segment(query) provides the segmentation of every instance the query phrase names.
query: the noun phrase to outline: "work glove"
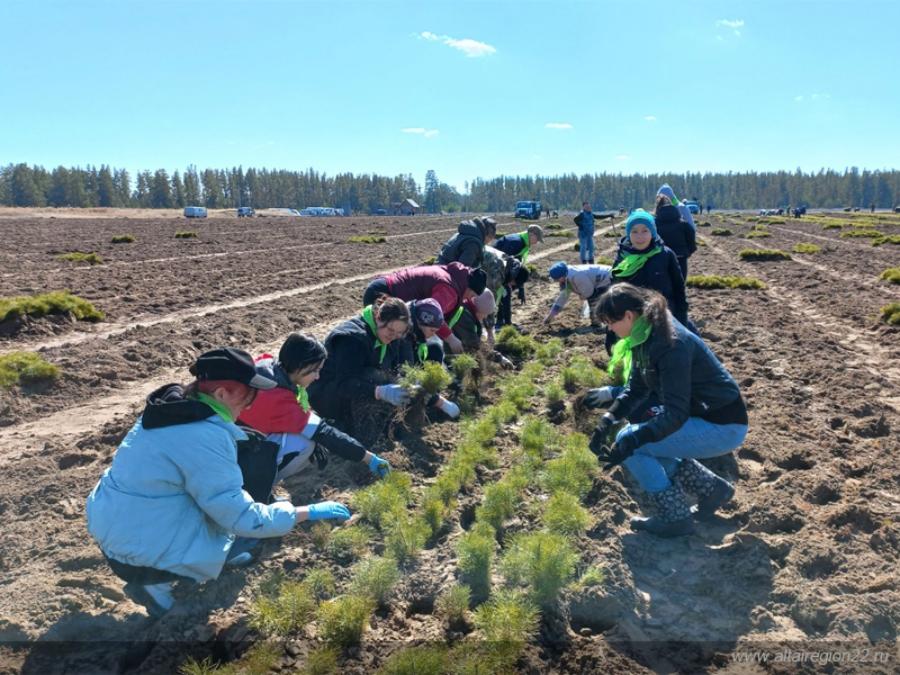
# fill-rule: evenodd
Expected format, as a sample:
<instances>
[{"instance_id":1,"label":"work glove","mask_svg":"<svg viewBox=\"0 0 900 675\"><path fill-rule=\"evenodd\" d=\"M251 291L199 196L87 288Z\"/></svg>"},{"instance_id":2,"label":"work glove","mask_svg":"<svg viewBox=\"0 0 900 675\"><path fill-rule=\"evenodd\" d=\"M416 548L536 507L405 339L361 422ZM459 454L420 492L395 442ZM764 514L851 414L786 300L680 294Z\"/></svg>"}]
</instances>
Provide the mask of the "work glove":
<instances>
[{"instance_id":1,"label":"work glove","mask_svg":"<svg viewBox=\"0 0 900 675\"><path fill-rule=\"evenodd\" d=\"M332 501L326 501L308 505L308 520L313 521L328 519L334 519L343 521L349 519L351 514L345 505Z\"/></svg>"},{"instance_id":2,"label":"work glove","mask_svg":"<svg viewBox=\"0 0 900 675\"><path fill-rule=\"evenodd\" d=\"M320 444L316 443L309 460L311 464L315 464L320 471L325 469L328 463L329 457L329 453L327 448Z\"/></svg>"},{"instance_id":3,"label":"work glove","mask_svg":"<svg viewBox=\"0 0 900 675\"><path fill-rule=\"evenodd\" d=\"M518 298L520 302L520 305L524 305L526 303L526 299L525 290L524 286L519 286L517 292Z\"/></svg>"},{"instance_id":4,"label":"work glove","mask_svg":"<svg viewBox=\"0 0 900 675\"><path fill-rule=\"evenodd\" d=\"M605 470L610 470L624 461L633 455L638 446L638 441L634 434L629 433L622 436L615 442L611 448L605 448L597 455L600 462L605 462L604 467Z\"/></svg>"},{"instance_id":5,"label":"work glove","mask_svg":"<svg viewBox=\"0 0 900 675\"><path fill-rule=\"evenodd\" d=\"M503 355L498 353L497 352L498 357L497 360L504 369L511 370L515 370L515 365L510 359Z\"/></svg>"},{"instance_id":6,"label":"work glove","mask_svg":"<svg viewBox=\"0 0 900 675\"><path fill-rule=\"evenodd\" d=\"M409 403L410 397L410 392L401 385L397 384L388 384L375 387L375 398L395 406L400 407L404 406Z\"/></svg>"},{"instance_id":7,"label":"work glove","mask_svg":"<svg viewBox=\"0 0 900 675\"><path fill-rule=\"evenodd\" d=\"M463 352L463 345L461 340L454 335L451 334L446 341L451 350L455 354L459 354Z\"/></svg>"},{"instance_id":8,"label":"work glove","mask_svg":"<svg viewBox=\"0 0 900 675\"><path fill-rule=\"evenodd\" d=\"M443 397L439 397L435 405L446 414L453 419L457 419L460 414L460 409L458 405Z\"/></svg>"},{"instance_id":9,"label":"work glove","mask_svg":"<svg viewBox=\"0 0 900 675\"><path fill-rule=\"evenodd\" d=\"M388 462L372 452L372 456L368 464L369 471L379 478L385 477L390 471L390 466Z\"/></svg>"},{"instance_id":10,"label":"work glove","mask_svg":"<svg viewBox=\"0 0 900 675\"><path fill-rule=\"evenodd\" d=\"M584 406L590 409L594 409L606 407L614 400L613 391L613 387L605 386L607 387L594 388L589 390L584 397L582 402Z\"/></svg>"},{"instance_id":11,"label":"work glove","mask_svg":"<svg viewBox=\"0 0 900 675\"><path fill-rule=\"evenodd\" d=\"M589 446L590 450L596 455L600 456L600 453L608 450L606 442L610 429L618 422L610 413L606 413L600 420L595 430L592 435Z\"/></svg>"}]
</instances>

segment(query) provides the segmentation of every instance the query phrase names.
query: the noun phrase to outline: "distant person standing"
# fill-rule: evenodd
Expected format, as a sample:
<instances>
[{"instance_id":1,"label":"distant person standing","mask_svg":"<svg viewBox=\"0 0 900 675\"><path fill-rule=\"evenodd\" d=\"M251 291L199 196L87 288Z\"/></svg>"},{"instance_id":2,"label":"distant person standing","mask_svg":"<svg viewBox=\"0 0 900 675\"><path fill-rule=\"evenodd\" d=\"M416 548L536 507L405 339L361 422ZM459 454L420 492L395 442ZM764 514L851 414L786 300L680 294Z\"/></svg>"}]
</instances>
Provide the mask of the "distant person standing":
<instances>
[{"instance_id":1,"label":"distant person standing","mask_svg":"<svg viewBox=\"0 0 900 675\"><path fill-rule=\"evenodd\" d=\"M706 205L706 209L707 215L709 215L711 211L711 204L707 203Z\"/></svg>"},{"instance_id":2,"label":"distant person standing","mask_svg":"<svg viewBox=\"0 0 900 675\"><path fill-rule=\"evenodd\" d=\"M582 205L582 210L574 219L578 232L580 260L582 264L594 264L594 236L595 230L594 217L590 202L586 201Z\"/></svg>"},{"instance_id":3,"label":"distant person standing","mask_svg":"<svg viewBox=\"0 0 900 675\"><path fill-rule=\"evenodd\" d=\"M675 253L682 273L682 277L686 280L688 276L688 258L697 250L696 239L696 234L693 228L683 220L679 211L664 194L657 195L655 214L655 221L658 235L663 241L665 245Z\"/></svg>"}]
</instances>

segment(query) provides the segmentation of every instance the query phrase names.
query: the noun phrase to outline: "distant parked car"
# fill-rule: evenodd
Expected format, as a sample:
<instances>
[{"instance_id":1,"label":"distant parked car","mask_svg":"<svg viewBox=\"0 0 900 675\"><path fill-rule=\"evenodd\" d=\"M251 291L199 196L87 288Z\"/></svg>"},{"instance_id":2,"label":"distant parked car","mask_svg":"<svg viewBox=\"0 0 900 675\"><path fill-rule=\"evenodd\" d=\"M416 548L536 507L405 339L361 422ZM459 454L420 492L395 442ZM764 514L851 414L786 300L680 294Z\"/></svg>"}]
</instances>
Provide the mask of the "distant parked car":
<instances>
[{"instance_id":1,"label":"distant parked car","mask_svg":"<svg viewBox=\"0 0 900 675\"><path fill-rule=\"evenodd\" d=\"M238 207L237 210L237 217L251 217L255 215L255 210L251 207Z\"/></svg>"},{"instance_id":2,"label":"distant parked car","mask_svg":"<svg viewBox=\"0 0 900 675\"><path fill-rule=\"evenodd\" d=\"M383 208L380 208L375 210L374 215L377 215L382 216L387 215L387 210Z\"/></svg>"},{"instance_id":3,"label":"distant parked car","mask_svg":"<svg viewBox=\"0 0 900 675\"><path fill-rule=\"evenodd\" d=\"M208 215L206 207L194 206L185 207L183 214L185 218L207 218Z\"/></svg>"},{"instance_id":4,"label":"distant parked car","mask_svg":"<svg viewBox=\"0 0 900 675\"><path fill-rule=\"evenodd\" d=\"M685 200L685 204L688 208L691 214L700 214L700 207L698 202L691 200Z\"/></svg>"}]
</instances>

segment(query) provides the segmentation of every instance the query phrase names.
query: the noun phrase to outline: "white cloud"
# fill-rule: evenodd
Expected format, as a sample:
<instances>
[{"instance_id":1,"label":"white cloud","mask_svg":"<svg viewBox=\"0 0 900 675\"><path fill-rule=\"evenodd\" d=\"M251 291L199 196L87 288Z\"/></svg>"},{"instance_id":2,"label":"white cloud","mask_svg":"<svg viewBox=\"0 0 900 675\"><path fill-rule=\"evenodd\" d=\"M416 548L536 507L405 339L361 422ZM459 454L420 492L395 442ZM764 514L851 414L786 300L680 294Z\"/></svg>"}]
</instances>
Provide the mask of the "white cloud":
<instances>
[{"instance_id":1,"label":"white cloud","mask_svg":"<svg viewBox=\"0 0 900 675\"><path fill-rule=\"evenodd\" d=\"M496 48L492 45L469 38L458 39L445 35L438 35L428 31L424 31L418 34L420 38L428 41L438 42L462 52L469 58L476 58L490 55L496 53Z\"/></svg>"},{"instance_id":2,"label":"white cloud","mask_svg":"<svg viewBox=\"0 0 900 675\"><path fill-rule=\"evenodd\" d=\"M439 130L435 129L429 129L422 127L409 127L401 129L402 133L417 135L421 135L427 138L431 138L439 134Z\"/></svg>"},{"instance_id":3,"label":"white cloud","mask_svg":"<svg viewBox=\"0 0 900 675\"><path fill-rule=\"evenodd\" d=\"M572 124L565 122L549 122L545 124L545 128L551 129L562 130L570 130L574 128Z\"/></svg>"},{"instance_id":4,"label":"white cloud","mask_svg":"<svg viewBox=\"0 0 900 675\"><path fill-rule=\"evenodd\" d=\"M728 20L730 19L721 19L716 21L716 26L722 28L730 29L736 37L741 37L741 29L745 24L744 20L740 19Z\"/></svg>"},{"instance_id":5,"label":"white cloud","mask_svg":"<svg viewBox=\"0 0 900 675\"><path fill-rule=\"evenodd\" d=\"M630 156L626 154L620 154L615 156L615 159L621 161L629 160Z\"/></svg>"},{"instance_id":6,"label":"white cloud","mask_svg":"<svg viewBox=\"0 0 900 675\"><path fill-rule=\"evenodd\" d=\"M794 96L794 101L800 103L806 100L811 101L821 101L826 100L831 98L830 93L813 93L806 95L798 95Z\"/></svg>"},{"instance_id":7,"label":"white cloud","mask_svg":"<svg viewBox=\"0 0 900 675\"><path fill-rule=\"evenodd\" d=\"M803 95L799 95L794 97L794 101L797 102L801 102L804 100L804 96Z\"/></svg>"},{"instance_id":8,"label":"white cloud","mask_svg":"<svg viewBox=\"0 0 900 675\"><path fill-rule=\"evenodd\" d=\"M657 121L657 118L653 115L647 115L642 119L649 122L653 122Z\"/></svg>"}]
</instances>

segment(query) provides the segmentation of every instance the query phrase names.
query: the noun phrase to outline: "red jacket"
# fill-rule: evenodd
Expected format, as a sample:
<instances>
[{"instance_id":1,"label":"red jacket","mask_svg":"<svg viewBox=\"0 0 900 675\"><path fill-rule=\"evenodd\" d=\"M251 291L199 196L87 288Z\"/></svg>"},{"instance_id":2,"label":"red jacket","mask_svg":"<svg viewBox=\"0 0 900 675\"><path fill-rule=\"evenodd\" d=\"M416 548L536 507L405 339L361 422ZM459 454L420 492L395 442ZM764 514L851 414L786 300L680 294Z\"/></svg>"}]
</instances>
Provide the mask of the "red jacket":
<instances>
[{"instance_id":1,"label":"red jacket","mask_svg":"<svg viewBox=\"0 0 900 675\"><path fill-rule=\"evenodd\" d=\"M281 367L275 365L273 356L264 354L255 360L256 364L271 371L270 377L278 383L278 387L268 390L259 390L251 406L242 412L238 421L266 434L277 433L301 433L309 422L312 411L304 411L296 397L296 386L291 382Z\"/></svg>"},{"instance_id":2,"label":"red jacket","mask_svg":"<svg viewBox=\"0 0 900 675\"><path fill-rule=\"evenodd\" d=\"M446 265L435 265L408 267L388 275L385 278L390 294L407 302L429 298L436 300L441 307L445 318L451 316L461 303L465 292L468 287L469 268L457 262L452 262ZM445 339L452 334L445 320L437 334Z\"/></svg>"}]
</instances>

